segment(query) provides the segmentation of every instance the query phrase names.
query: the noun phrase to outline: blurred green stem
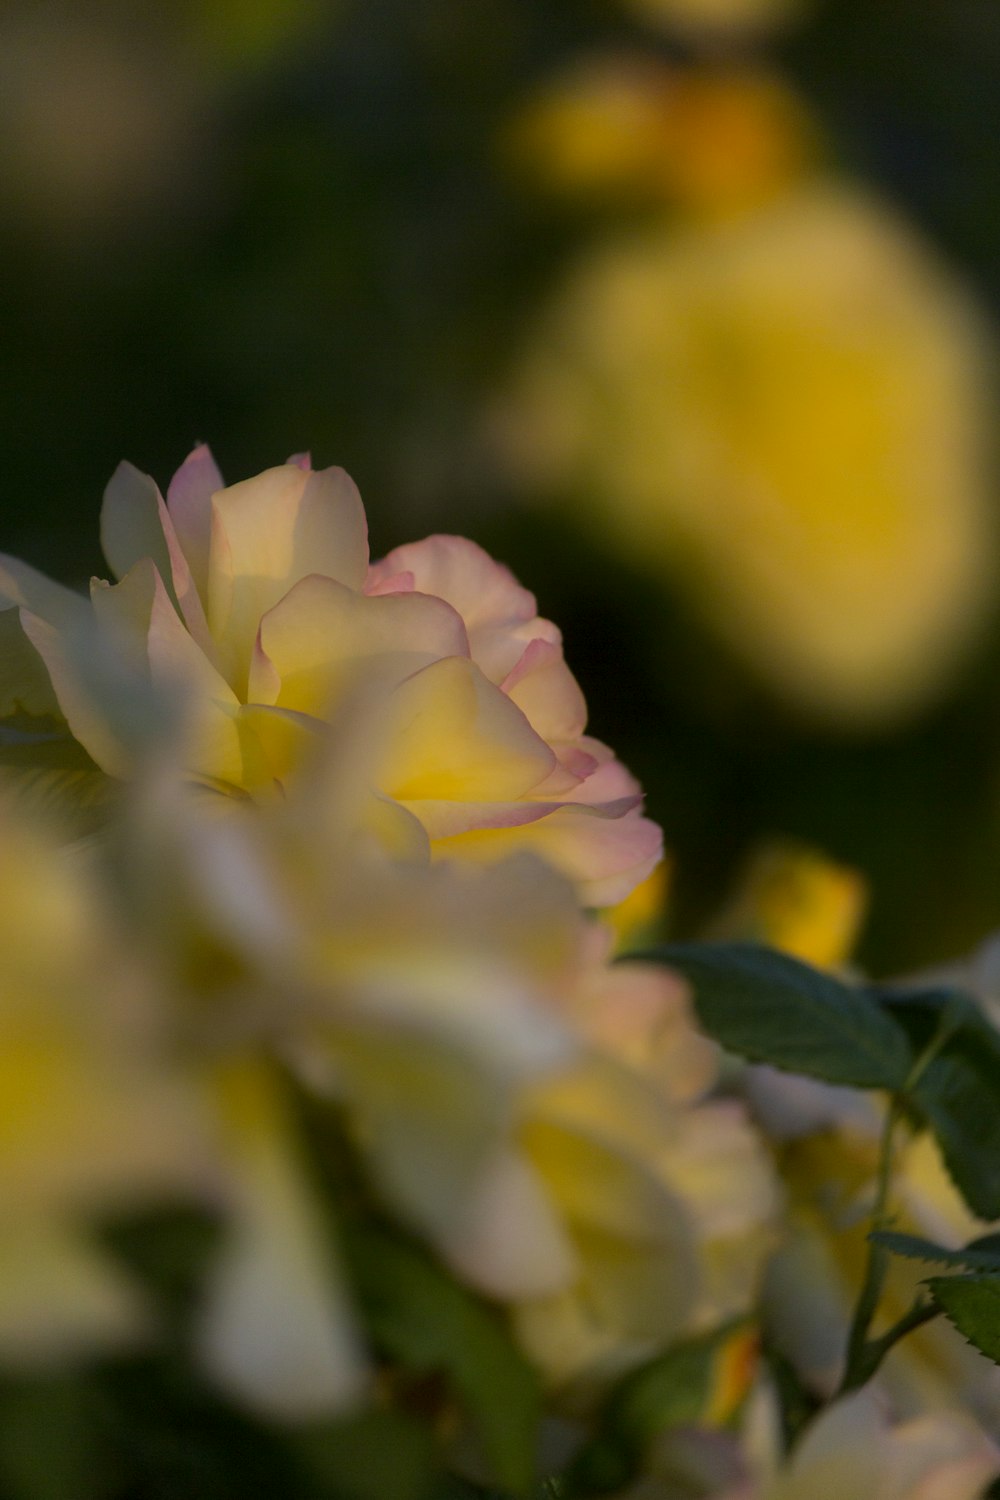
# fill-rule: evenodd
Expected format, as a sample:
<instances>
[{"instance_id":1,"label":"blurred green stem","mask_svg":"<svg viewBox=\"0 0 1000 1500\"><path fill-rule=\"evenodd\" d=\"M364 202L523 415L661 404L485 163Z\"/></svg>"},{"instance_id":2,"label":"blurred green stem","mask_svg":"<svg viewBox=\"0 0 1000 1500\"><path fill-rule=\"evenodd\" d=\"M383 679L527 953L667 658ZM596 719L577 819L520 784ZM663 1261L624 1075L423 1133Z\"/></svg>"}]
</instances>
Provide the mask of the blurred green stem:
<instances>
[{"instance_id":1,"label":"blurred green stem","mask_svg":"<svg viewBox=\"0 0 1000 1500\"><path fill-rule=\"evenodd\" d=\"M838 1396L860 1388L872 1377L891 1348L905 1335L938 1315L938 1308L922 1295L884 1334L872 1339L869 1335L889 1266L891 1251L869 1239L865 1276L849 1333L845 1372L837 1392ZM915 1062L902 1088L891 1096L881 1135L876 1189L871 1225L871 1233L890 1227L893 1216L890 1211L894 1139L898 1127L907 1112L908 1103L921 1078L953 1034L961 1018L946 1006L942 1011L931 1040Z\"/></svg>"}]
</instances>

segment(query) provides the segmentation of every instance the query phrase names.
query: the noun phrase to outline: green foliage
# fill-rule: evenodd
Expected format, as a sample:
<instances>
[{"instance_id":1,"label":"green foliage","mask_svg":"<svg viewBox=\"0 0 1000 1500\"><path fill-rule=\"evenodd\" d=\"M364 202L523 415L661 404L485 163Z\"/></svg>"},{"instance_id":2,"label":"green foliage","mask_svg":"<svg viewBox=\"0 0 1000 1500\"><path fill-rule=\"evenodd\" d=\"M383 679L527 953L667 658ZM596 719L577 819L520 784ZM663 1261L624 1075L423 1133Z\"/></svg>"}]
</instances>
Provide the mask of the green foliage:
<instances>
[{"instance_id":1,"label":"green foliage","mask_svg":"<svg viewBox=\"0 0 1000 1500\"><path fill-rule=\"evenodd\" d=\"M927 1283L935 1300L948 1318L972 1345L996 1363L1000 1363L1000 1274L976 1274L965 1276L948 1276L931 1278Z\"/></svg>"},{"instance_id":2,"label":"green foliage","mask_svg":"<svg viewBox=\"0 0 1000 1500\"><path fill-rule=\"evenodd\" d=\"M725 1047L745 1058L840 1085L884 1089L897 1098L910 1115L933 1131L952 1179L975 1214L986 1221L1000 1216L1000 1036L972 999L954 991L901 992L851 985L780 953L748 944L668 944L641 956L673 966L693 982L696 1012L705 1029Z\"/></svg>"},{"instance_id":3,"label":"green foliage","mask_svg":"<svg viewBox=\"0 0 1000 1500\"><path fill-rule=\"evenodd\" d=\"M949 1249L917 1236L890 1230L874 1231L870 1238L895 1254L908 1258L950 1266L959 1269L1000 1272L1000 1234L985 1235L958 1249Z\"/></svg>"},{"instance_id":4,"label":"green foliage","mask_svg":"<svg viewBox=\"0 0 1000 1500\"><path fill-rule=\"evenodd\" d=\"M471 1420L487 1463L501 1486L517 1493L527 1492L533 1476L541 1391L536 1373L516 1348L499 1314L459 1285L419 1247L379 1229L357 1224L348 1226L344 1236L349 1261L371 1337L377 1349L416 1377L440 1377Z\"/></svg>"},{"instance_id":5,"label":"green foliage","mask_svg":"<svg viewBox=\"0 0 1000 1500\"><path fill-rule=\"evenodd\" d=\"M934 1133L950 1175L973 1212L984 1221L1000 1217L1000 1035L971 999L951 991L927 991L915 994L881 993L888 1013L905 1028L917 1057L930 1048L933 1054L905 1089L905 1102Z\"/></svg>"},{"instance_id":6,"label":"green foliage","mask_svg":"<svg viewBox=\"0 0 1000 1500\"><path fill-rule=\"evenodd\" d=\"M905 1033L867 991L844 982L777 951L751 944L667 944L638 956L676 968L693 983L696 1012L704 1028L726 1048L746 1058L837 1084L894 1091L902 1088L914 1058Z\"/></svg>"}]
</instances>

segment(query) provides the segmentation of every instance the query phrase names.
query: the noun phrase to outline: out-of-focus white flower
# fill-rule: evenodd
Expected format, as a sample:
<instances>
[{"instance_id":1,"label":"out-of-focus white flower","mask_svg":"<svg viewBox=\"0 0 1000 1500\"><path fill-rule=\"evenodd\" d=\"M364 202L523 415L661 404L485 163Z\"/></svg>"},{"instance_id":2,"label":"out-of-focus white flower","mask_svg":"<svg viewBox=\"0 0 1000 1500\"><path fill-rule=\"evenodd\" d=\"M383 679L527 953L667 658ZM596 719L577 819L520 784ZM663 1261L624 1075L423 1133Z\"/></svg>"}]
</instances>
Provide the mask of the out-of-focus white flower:
<instances>
[{"instance_id":1,"label":"out-of-focus white flower","mask_svg":"<svg viewBox=\"0 0 1000 1500\"><path fill-rule=\"evenodd\" d=\"M202 951L228 953L220 989L212 962L204 970L202 1006L190 1023L202 1046L241 1056L248 1047L282 1061L315 1097L337 1110L375 1194L392 1217L427 1242L461 1280L509 1306L519 1337L553 1383L606 1378L693 1328L708 1327L751 1302L771 1235L776 1189L763 1151L737 1106L698 1102L714 1078L715 1050L693 1033L684 991L670 977L605 966L610 933L585 922L570 884L527 854L486 866L391 859L345 815L364 770L347 735L297 780L286 801L205 819L199 795L168 780L164 804L147 788L137 816L154 822L142 838L161 852L145 870L151 893L163 889L162 920L202 927ZM167 933L159 944L168 964L183 946ZM197 995L197 970L186 981Z\"/></svg>"},{"instance_id":2,"label":"out-of-focus white flower","mask_svg":"<svg viewBox=\"0 0 1000 1500\"><path fill-rule=\"evenodd\" d=\"M927 1415L893 1426L870 1390L837 1401L809 1427L784 1465L761 1483L755 1493L762 1500L845 1500L849 1496L862 1500L976 1500L1000 1470L1000 1452L969 1418L956 1412Z\"/></svg>"},{"instance_id":3,"label":"out-of-focus white flower","mask_svg":"<svg viewBox=\"0 0 1000 1500\"><path fill-rule=\"evenodd\" d=\"M151 991L86 872L56 848L46 829L29 826L3 802L0 813L0 1367L21 1369L54 1366L133 1341L153 1329L141 1294L100 1245L95 1230L103 1216L170 1203L206 1191L212 1166L200 1129L197 1100L159 1047L159 1018Z\"/></svg>"}]
</instances>

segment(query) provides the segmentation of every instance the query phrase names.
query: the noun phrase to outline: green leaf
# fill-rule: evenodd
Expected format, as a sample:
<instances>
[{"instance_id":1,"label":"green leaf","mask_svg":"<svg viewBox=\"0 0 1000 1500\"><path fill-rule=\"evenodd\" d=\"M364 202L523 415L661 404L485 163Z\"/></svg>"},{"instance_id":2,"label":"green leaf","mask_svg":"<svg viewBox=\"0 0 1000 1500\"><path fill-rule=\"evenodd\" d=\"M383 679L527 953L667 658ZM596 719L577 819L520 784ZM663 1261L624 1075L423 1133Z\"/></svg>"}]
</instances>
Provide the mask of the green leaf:
<instances>
[{"instance_id":1,"label":"green leaf","mask_svg":"<svg viewBox=\"0 0 1000 1500\"><path fill-rule=\"evenodd\" d=\"M389 1233L355 1224L344 1228L346 1249L374 1344L412 1373L443 1376L466 1411L481 1441L484 1455L500 1485L518 1493L526 1492L533 1478L541 1400L538 1376L514 1344L499 1314L460 1286L420 1248Z\"/></svg>"},{"instance_id":2,"label":"green leaf","mask_svg":"<svg viewBox=\"0 0 1000 1500\"><path fill-rule=\"evenodd\" d=\"M960 1269L1000 1272L1000 1234L986 1235L958 1249L949 1249L917 1236L895 1231L874 1231L869 1238L897 1255L912 1259L951 1266Z\"/></svg>"},{"instance_id":3,"label":"green leaf","mask_svg":"<svg viewBox=\"0 0 1000 1500\"><path fill-rule=\"evenodd\" d=\"M413 1418L396 1411L382 1409L289 1435L288 1444L298 1461L323 1487L323 1492L341 1500L426 1500L436 1469L433 1440L425 1427Z\"/></svg>"},{"instance_id":4,"label":"green leaf","mask_svg":"<svg viewBox=\"0 0 1000 1500\"><path fill-rule=\"evenodd\" d=\"M837 1084L894 1091L902 1086L913 1062L906 1034L868 991L849 985L777 951L750 944L691 944L668 944L635 956L667 965L685 975L693 985L696 1011L704 1028L727 1049L746 1058Z\"/></svg>"},{"instance_id":5,"label":"green leaf","mask_svg":"<svg viewBox=\"0 0 1000 1500\"><path fill-rule=\"evenodd\" d=\"M979 1274L966 1276L950 1276L931 1278L927 1283L935 1300L948 1318L970 1343L994 1362L1000 1364L1000 1275Z\"/></svg>"},{"instance_id":6,"label":"green leaf","mask_svg":"<svg viewBox=\"0 0 1000 1500\"><path fill-rule=\"evenodd\" d=\"M972 1211L984 1221L1000 1218L1000 1035L972 999L952 991L926 991L913 994L874 990L889 1015L905 1029L917 1057L930 1045L945 1013L951 1017L951 1028L943 1044L906 1094L907 1102L935 1136L950 1175Z\"/></svg>"}]
</instances>

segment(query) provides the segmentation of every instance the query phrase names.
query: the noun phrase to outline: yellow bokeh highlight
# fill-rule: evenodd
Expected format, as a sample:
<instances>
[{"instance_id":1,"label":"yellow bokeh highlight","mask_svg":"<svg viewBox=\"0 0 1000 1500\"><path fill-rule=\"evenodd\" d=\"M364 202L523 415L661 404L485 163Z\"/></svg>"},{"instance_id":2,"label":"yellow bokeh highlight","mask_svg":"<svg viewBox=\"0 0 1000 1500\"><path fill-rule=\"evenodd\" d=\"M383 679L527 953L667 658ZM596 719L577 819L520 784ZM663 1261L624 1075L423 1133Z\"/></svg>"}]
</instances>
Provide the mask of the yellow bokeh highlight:
<instances>
[{"instance_id":1,"label":"yellow bokeh highlight","mask_svg":"<svg viewBox=\"0 0 1000 1500\"><path fill-rule=\"evenodd\" d=\"M766 944L819 968L837 969L849 961L868 909L868 888L863 876L856 870L832 860L816 849L790 841L777 841L763 845L751 854L734 896L713 925L713 934Z\"/></svg>"}]
</instances>

